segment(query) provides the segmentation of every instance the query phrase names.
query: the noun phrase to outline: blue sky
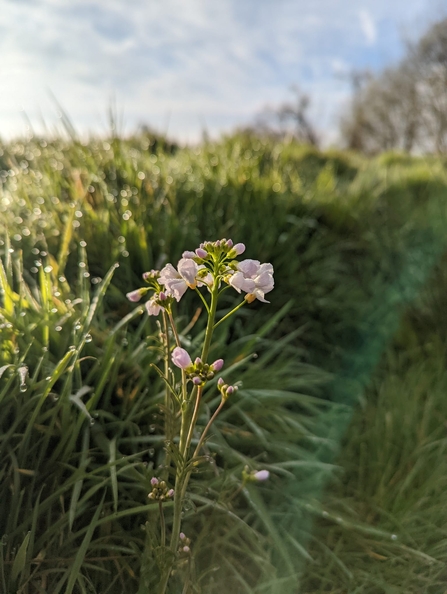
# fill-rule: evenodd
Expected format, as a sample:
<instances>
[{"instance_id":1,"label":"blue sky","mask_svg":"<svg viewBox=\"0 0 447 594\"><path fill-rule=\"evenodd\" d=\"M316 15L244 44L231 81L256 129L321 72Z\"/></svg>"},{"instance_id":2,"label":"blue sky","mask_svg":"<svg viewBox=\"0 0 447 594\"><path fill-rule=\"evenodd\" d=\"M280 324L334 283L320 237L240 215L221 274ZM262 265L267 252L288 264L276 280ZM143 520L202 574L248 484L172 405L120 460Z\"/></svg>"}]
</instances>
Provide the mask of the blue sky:
<instances>
[{"instance_id":1,"label":"blue sky","mask_svg":"<svg viewBox=\"0 0 447 594\"><path fill-rule=\"evenodd\" d=\"M141 122L188 142L199 140L204 126L212 136L250 121L266 105L273 106L290 97L290 86L296 84L313 97L312 114L327 142L336 138L337 118L348 101L350 88L346 75L353 69L378 69L399 59L403 52L405 39L417 37L431 21L447 15L447 0L85 0L1 0L0 17L0 137L10 137L25 132L25 113L38 133L46 126L51 131L57 124L57 110L50 96L53 92L80 132L104 133L107 129L107 110L113 98L123 116L123 132L130 132Z\"/></svg>"}]
</instances>

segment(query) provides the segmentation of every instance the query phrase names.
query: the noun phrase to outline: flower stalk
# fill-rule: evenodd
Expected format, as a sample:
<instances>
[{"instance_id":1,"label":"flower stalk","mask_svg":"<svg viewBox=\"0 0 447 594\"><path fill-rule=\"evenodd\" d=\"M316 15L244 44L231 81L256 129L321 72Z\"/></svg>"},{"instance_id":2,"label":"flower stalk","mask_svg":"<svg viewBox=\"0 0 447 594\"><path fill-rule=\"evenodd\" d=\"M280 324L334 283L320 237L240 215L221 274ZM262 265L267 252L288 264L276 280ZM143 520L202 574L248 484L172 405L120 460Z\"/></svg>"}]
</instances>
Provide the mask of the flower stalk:
<instances>
[{"instance_id":1,"label":"flower stalk","mask_svg":"<svg viewBox=\"0 0 447 594\"><path fill-rule=\"evenodd\" d=\"M199 418L201 405L207 384L224 365L223 358L208 364L214 330L239 310L243 305L256 299L267 304L265 294L273 289L273 267L270 263L262 264L256 260L236 260L245 250L245 244L224 239L213 242L205 242L193 251L185 251L175 268L170 262L161 271L151 270L143 275L146 286L126 293L130 302L137 302L150 293L145 305L148 316L158 316L161 312L163 328L161 334L163 346L164 372L159 371L166 383L164 400L165 416L165 436L171 447L166 447L165 466L165 480L151 479L152 491L148 494L149 499L158 501L161 549L169 552L161 563L158 557L160 572L158 594L165 594L174 568L178 570L184 562L186 554L191 564L190 542L181 531L183 505L192 471L192 466L200 463L200 453L211 428L229 397L237 391L237 385L228 385L221 377L216 384L221 396L221 400L202 431L194 452L189 452ZM207 316L206 328L200 356L193 361L189 353L182 347L181 338L173 314L173 305L181 299L188 289L196 291L204 305ZM216 321L219 296L225 291L231 288L245 295L243 300L220 319ZM262 481L268 477L268 471L244 475L244 480ZM172 516L165 517L163 502L173 498L174 502ZM175 368L180 369L180 384L172 383ZM173 469L175 476L173 489L166 484ZM139 594L146 594L146 586L141 582ZM209 303L202 293L203 288L210 293ZM175 346L172 350L169 334L171 328ZM180 427L176 429L175 419L180 419ZM176 449L176 455L171 453L171 448ZM146 554L151 554L150 544Z\"/></svg>"}]
</instances>

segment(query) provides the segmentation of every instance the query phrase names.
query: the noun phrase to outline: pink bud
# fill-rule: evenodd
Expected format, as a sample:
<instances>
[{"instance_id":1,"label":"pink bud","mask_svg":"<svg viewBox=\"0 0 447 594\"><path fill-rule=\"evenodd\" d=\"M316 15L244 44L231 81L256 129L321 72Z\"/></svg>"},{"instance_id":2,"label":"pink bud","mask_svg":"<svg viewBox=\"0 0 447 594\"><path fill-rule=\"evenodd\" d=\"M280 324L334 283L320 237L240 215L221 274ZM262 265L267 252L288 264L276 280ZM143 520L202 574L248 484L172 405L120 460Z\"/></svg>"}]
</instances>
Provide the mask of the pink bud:
<instances>
[{"instance_id":1,"label":"pink bud","mask_svg":"<svg viewBox=\"0 0 447 594\"><path fill-rule=\"evenodd\" d=\"M255 472L253 476L257 481L265 481L269 479L270 474L268 470L262 470Z\"/></svg>"},{"instance_id":2,"label":"pink bud","mask_svg":"<svg viewBox=\"0 0 447 594\"><path fill-rule=\"evenodd\" d=\"M227 389L226 391L226 395L228 396L234 393L235 389L235 387L230 385Z\"/></svg>"},{"instance_id":3,"label":"pink bud","mask_svg":"<svg viewBox=\"0 0 447 594\"><path fill-rule=\"evenodd\" d=\"M143 293L142 293L141 289L137 289L126 294L127 299L128 299L132 302L136 302L140 301L141 298Z\"/></svg>"},{"instance_id":4,"label":"pink bud","mask_svg":"<svg viewBox=\"0 0 447 594\"><path fill-rule=\"evenodd\" d=\"M230 239L228 239L226 243L227 243L227 247L229 248L233 247L233 241Z\"/></svg>"},{"instance_id":5,"label":"pink bud","mask_svg":"<svg viewBox=\"0 0 447 594\"><path fill-rule=\"evenodd\" d=\"M185 369L191 365L192 365L191 359L187 351L180 347L176 347L172 353L172 360L175 365L181 369Z\"/></svg>"},{"instance_id":6,"label":"pink bud","mask_svg":"<svg viewBox=\"0 0 447 594\"><path fill-rule=\"evenodd\" d=\"M182 254L182 258L189 259L191 259L197 256L196 255L194 252L190 251L184 251Z\"/></svg>"},{"instance_id":7,"label":"pink bud","mask_svg":"<svg viewBox=\"0 0 447 594\"><path fill-rule=\"evenodd\" d=\"M219 359L215 361L211 366L213 370L213 371L217 371L221 370L224 364L224 360L223 359Z\"/></svg>"},{"instance_id":8,"label":"pink bud","mask_svg":"<svg viewBox=\"0 0 447 594\"><path fill-rule=\"evenodd\" d=\"M158 485L159 481L159 479L155 477L152 477L150 483L151 481L151 485L154 486Z\"/></svg>"},{"instance_id":9,"label":"pink bud","mask_svg":"<svg viewBox=\"0 0 447 594\"><path fill-rule=\"evenodd\" d=\"M219 387L223 386L225 382L224 381L222 377L221 376L218 380L217 384Z\"/></svg>"},{"instance_id":10,"label":"pink bud","mask_svg":"<svg viewBox=\"0 0 447 594\"><path fill-rule=\"evenodd\" d=\"M244 252L246 248L244 244L242 243L237 243L234 247L233 249L236 251L236 255L240 255Z\"/></svg>"},{"instance_id":11,"label":"pink bud","mask_svg":"<svg viewBox=\"0 0 447 594\"><path fill-rule=\"evenodd\" d=\"M171 498L174 496L174 489L170 489L167 493L167 496Z\"/></svg>"},{"instance_id":12,"label":"pink bud","mask_svg":"<svg viewBox=\"0 0 447 594\"><path fill-rule=\"evenodd\" d=\"M167 296L164 292L160 292L159 294L159 298L162 302L163 301L167 299Z\"/></svg>"},{"instance_id":13,"label":"pink bud","mask_svg":"<svg viewBox=\"0 0 447 594\"><path fill-rule=\"evenodd\" d=\"M193 378L193 381L192 379L194 385L200 385L202 382L201 378L197 376Z\"/></svg>"},{"instance_id":14,"label":"pink bud","mask_svg":"<svg viewBox=\"0 0 447 594\"><path fill-rule=\"evenodd\" d=\"M182 552L188 553L190 552L190 548L188 546L184 546L182 550L184 551Z\"/></svg>"},{"instance_id":15,"label":"pink bud","mask_svg":"<svg viewBox=\"0 0 447 594\"><path fill-rule=\"evenodd\" d=\"M180 540L184 540L186 537L184 533L182 531L179 535Z\"/></svg>"},{"instance_id":16,"label":"pink bud","mask_svg":"<svg viewBox=\"0 0 447 594\"><path fill-rule=\"evenodd\" d=\"M200 357L197 357L194 362L196 366L197 365L198 365L202 363L202 361Z\"/></svg>"},{"instance_id":17,"label":"pink bud","mask_svg":"<svg viewBox=\"0 0 447 594\"><path fill-rule=\"evenodd\" d=\"M207 257L208 256L208 252L201 248L197 248L195 251L195 253L198 257L203 259Z\"/></svg>"}]
</instances>

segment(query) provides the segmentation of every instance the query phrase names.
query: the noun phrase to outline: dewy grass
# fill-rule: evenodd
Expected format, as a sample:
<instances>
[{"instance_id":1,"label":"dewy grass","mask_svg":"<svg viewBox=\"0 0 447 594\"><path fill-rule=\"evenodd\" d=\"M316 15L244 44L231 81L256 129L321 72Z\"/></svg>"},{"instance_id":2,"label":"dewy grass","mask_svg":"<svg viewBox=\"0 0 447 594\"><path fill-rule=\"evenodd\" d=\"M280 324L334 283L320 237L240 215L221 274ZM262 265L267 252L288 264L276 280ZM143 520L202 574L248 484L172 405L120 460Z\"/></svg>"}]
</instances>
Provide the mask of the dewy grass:
<instances>
[{"instance_id":1,"label":"dewy grass","mask_svg":"<svg viewBox=\"0 0 447 594\"><path fill-rule=\"evenodd\" d=\"M211 426L202 451L207 460L190 477L181 522L192 556L184 591L218 594L224 589L238 592L296 593L301 568L308 562L303 591L389 591L389 587L429 592L442 584L442 501L435 484L444 485L438 404L423 410L435 441L426 435L415 456L407 444L422 432L417 405L398 441L411 459L403 473L389 434L382 431L393 408L400 419L406 389L393 387L366 429L359 410L339 457L331 426L321 419L351 418L352 403L341 407L326 397L350 351L363 351L365 313L388 286L405 285L396 313L412 307L412 320L405 319L401 338L390 351L417 357L444 344L438 332L446 310L442 260L431 300L417 306L416 291L442 253L446 174L442 159L369 160L350 154L318 151L294 144L238 135L194 148L180 148L145 135L92 141L29 139L0 146L0 281L2 286L0 332L0 591L41 592L137 592L143 559L148 560L143 573L157 582L159 574L151 562L149 543L161 538L159 503L146 498L165 463L167 385L154 366L167 375L165 335L170 334L170 350L175 338L138 304L133 311L124 295L136 288L144 270L160 269L204 238L230 236L247 242L247 257L273 262L278 288L270 305L246 305L215 329L209 361L217 361L225 351L226 386L243 381L236 397L230 397ZM206 331L207 305L190 289L173 310L181 345L188 353L199 353ZM191 454L221 401L214 377L205 388L190 446ZM359 400L369 412L388 374L405 375L404 366L377 376L377 389L366 392L357 383ZM334 496L321 503L304 490L316 477L320 486L332 475ZM223 292L215 314L220 321L241 301L234 290ZM269 470L271 478L260 486L250 482L238 491L246 467ZM175 504L163 502L167 547ZM433 387L437 381L432 366L419 365L420 377ZM308 515L321 518L318 531L314 533ZM371 501L369 477L381 495ZM315 453L330 450L334 454L321 461ZM336 480L344 466L352 479ZM429 466L440 471L429 476L420 472ZM425 400L420 390L413 403ZM410 283L399 273L406 269ZM407 501L407 512L397 511Z\"/></svg>"}]
</instances>

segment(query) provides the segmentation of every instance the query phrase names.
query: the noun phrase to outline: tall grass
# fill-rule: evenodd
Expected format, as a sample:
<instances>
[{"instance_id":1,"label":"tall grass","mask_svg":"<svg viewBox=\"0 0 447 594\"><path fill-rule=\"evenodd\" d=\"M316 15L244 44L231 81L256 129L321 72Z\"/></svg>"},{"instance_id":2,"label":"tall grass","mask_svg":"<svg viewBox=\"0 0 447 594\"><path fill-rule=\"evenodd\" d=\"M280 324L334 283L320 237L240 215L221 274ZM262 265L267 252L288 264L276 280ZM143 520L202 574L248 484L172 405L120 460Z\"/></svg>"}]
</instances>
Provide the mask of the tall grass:
<instances>
[{"instance_id":1,"label":"tall grass","mask_svg":"<svg viewBox=\"0 0 447 594\"><path fill-rule=\"evenodd\" d=\"M36 139L15 142L0 148L1 319L0 330L0 506L0 588L6 592L136 592L140 570L146 573L150 585L152 568L141 560L146 531L153 529L157 516L146 495L162 458L164 438L160 421L163 387L150 365L160 358L157 326L125 301L124 294L139 284L140 273L174 259L203 240L226 236L248 244L247 256L274 263L276 284L268 309L252 308L239 314L233 324L219 327L214 352L226 348L230 380L242 379L243 389L223 413L208 442L209 469L193 476L185 522L193 541L194 561L187 569L189 592L217 593L230 588L235 592L298 592L301 570L307 564L302 591L387 591L384 584L399 588L399 575L406 578L407 591L439 581L438 564L442 562L441 531L431 540L428 519L419 510L425 500L433 515L438 506L443 465L428 471L443 456L437 420L443 376L438 363L415 361L410 368L391 362L364 396L364 390L405 309L412 316L398 336L421 332L416 320L436 320L434 304L418 305L418 293L442 252L446 170L440 160L382 158L376 162L337 152L322 153L290 143L279 144L239 135L189 150L144 135L126 140L115 138L88 142ZM192 346L203 330L202 317L186 298L181 307L183 345ZM260 489L240 488L244 465L268 467L273 478ZM329 477L339 477L344 467L347 485L335 479L332 495L321 508L320 499ZM422 408L418 376L433 387L432 403ZM340 455L338 443L360 401L364 407L357 411ZM213 403L210 391L199 425L204 426ZM407 338L401 338L390 352L407 350ZM404 394L413 388L411 415ZM403 412L409 413L406 429L398 424ZM409 479L399 468L408 459ZM411 576L402 568L415 562ZM314 516L322 518L314 534ZM408 506L399 511L409 491ZM418 424L423 409L425 426ZM229 297L223 309L233 307Z\"/></svg>"}]
</instances>

